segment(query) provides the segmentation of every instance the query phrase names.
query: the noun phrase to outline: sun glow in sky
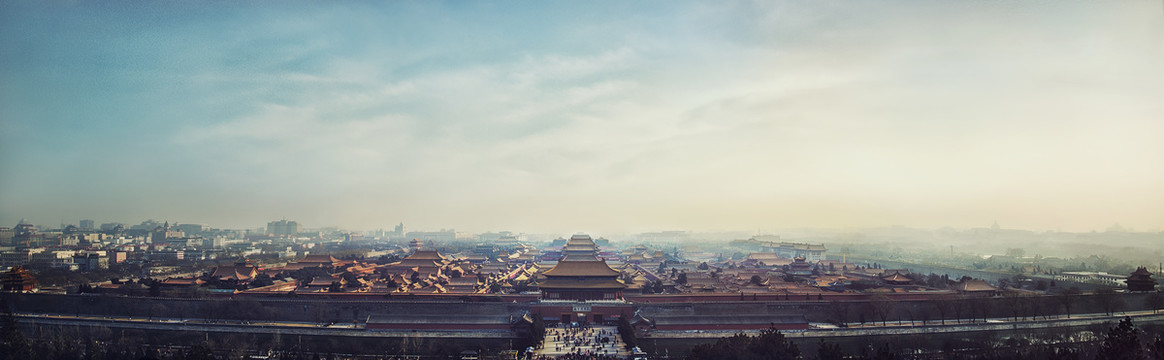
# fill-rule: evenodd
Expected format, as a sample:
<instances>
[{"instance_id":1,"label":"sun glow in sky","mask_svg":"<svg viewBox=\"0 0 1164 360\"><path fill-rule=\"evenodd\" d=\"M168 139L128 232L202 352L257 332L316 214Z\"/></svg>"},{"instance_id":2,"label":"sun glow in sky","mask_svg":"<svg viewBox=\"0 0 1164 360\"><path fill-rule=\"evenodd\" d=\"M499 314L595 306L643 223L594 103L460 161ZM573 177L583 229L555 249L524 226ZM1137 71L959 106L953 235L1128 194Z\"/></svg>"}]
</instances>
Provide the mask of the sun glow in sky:
<instances>
[{"instance_id":1,"label":"sun glow in sky","mask_svg":"<svg viewBox=\"0 0 1164 360\"><path fill-rule=\"evenodd\" d=\"M22 217L41 225L81 219L135 223L148 218L239 228L256 227L279 218L297 219L308 227L334 225L358 229L386 228L402 220L414 229L503 230L537 232L747 229L785 227L918 226L985 226L996 220L1007 227L1087 231L1117 223L1139 230L1164 229L1164 6L1158 1L980 1L604 2L498 3L44 2L0 2L0 226L13 226Z\"/></svg>"}]
</instances>

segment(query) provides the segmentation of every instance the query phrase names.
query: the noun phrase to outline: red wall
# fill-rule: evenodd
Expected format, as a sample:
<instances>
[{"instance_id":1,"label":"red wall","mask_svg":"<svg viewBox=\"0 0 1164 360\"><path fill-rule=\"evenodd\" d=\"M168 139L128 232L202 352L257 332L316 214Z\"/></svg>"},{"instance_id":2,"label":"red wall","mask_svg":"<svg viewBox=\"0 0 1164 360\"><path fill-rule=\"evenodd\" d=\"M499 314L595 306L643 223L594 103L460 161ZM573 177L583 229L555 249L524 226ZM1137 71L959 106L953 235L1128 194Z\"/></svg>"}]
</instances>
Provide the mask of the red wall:
<instances>
[{"instance_id":1,"label":"red wall","mask_svg":"<svg viewBox=\"0 0 1164 360\"><path fill-rule=\"evenodd\" d=\"M675 303L698 302L728 302L753 301L772 302L776 301L807 302L820 301L824 302L839 301L868 301L872 294L852 293L821 293L819 297L815 294L789 294L786 299L784 294L777 293L767 294L757 294L754 299L752 295L745 294L742 301L739 294L707 293L689 294L643 295L626 295L625 299L630 302L641 303ZM947 298L954 295L947 293L932 294L918 293L886 293L885 296L892 300L926 300Z\"/></svg>"},{"instance_id":2,"label":"red wall","mask_svg":"<svg viewBox=\"0 0 1164 360\"><path fill-rule=\"evenodd\" d=\"M699 325L685 324L662 325L656 326L656 330L763 330L771 328L782 330L802 330L810 328L808 323L802 324L713 324L697 324Z\"/></svg>"},{"instance_id":3,"label":"red wall","mask_svg":"<svg viewBox=\"0 0 1164 360\"><path fill-rule=\"evenodd\" d=\"M398 324L368 323L365 328L370 330L379 329L410 330L506 330L510 329L510 324Z\"/></svg>"}]
</instances>

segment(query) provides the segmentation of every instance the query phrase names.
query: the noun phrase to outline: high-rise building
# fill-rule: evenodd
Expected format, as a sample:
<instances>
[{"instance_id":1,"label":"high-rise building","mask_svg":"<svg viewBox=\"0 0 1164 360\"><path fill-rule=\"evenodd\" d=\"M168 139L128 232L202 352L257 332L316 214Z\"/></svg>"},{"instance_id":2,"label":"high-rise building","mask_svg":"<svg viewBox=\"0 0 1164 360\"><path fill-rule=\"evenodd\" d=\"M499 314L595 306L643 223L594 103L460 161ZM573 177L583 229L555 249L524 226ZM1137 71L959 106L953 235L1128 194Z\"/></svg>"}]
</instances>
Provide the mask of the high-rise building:
<instances>
[{"instance_id":1,"label":"high-rise building","mask_svg":"<svg viewBox=\"0 0 1164 360\"><path fill-rule=\"evenodd\" d=\"M394 227L394 229L393 234L389 237L404 237L406 233L406 230L404 225L401 221L399 224Z\"/></svg>"},{"instance_id":2,"label":"high-rise building","mask_svg":"<svg viewBox=\"0 0 1164 360\"><path fill-rule=\"evenodd\" d=\"M15 237L15 230L11 228L5 227L0 227L0 245L11 245L14 237Z\"/></svg>"},{"instance_id":3,"label":"high-rise building","mask_svg":"<svg viewBox=\"0 0 1164 360\"><path fill-rule=\"evenodd\" d=\"M84 219L79 221L79 228L85 230L91 230L95 229L95 220Z\"/></svg>"},{"instance_id":4,"label":"high-rise building","mask_svg":"<svg viewBox=\"0 0 1164 360\"><path fill-rule=\"evenodd\" d=\"M267 234L274 236L296 236L301 230L300 224L295 221L289 221L285 219L277 221L269 222L267 225Z\"/></svg>"}]
</instances>

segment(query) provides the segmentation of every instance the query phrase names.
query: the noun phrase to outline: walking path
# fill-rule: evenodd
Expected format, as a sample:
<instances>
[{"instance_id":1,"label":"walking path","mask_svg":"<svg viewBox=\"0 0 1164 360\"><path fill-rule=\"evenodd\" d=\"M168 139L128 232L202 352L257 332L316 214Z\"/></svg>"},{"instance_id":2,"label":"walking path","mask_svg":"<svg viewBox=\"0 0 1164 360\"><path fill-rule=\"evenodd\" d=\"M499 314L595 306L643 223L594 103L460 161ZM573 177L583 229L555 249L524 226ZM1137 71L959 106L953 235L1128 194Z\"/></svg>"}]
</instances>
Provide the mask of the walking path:
<instances>
[{"instance_id":1,"label":"walking path","mask_svg":"<svg viewBox=\"0 0 1164 360\"><path fill-rule=\"evenodd\" d=\"M551 328L547 328L543 346L535 351L534 359L624 359L631 353L625 349L625 345L622 341L615 326L599 326L571 327L567 325Z\"/></svg>"}]
</instances>

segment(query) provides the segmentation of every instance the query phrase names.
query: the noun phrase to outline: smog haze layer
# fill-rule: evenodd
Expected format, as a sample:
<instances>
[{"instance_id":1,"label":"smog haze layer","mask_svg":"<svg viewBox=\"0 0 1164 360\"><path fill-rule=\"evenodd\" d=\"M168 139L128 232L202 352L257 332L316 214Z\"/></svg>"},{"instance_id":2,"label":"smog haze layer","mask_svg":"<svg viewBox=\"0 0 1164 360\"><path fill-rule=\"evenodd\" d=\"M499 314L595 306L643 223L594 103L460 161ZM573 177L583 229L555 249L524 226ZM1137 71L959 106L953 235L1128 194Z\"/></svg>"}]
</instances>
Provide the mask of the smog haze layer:
<instances>
[{"instance_id":1,"label":"smog haze layer","mask_svg":"<svg viewBox=\"0 0 1164 360\"><path fill-rule=\"evenodd\" d=\"M144 3L3 2L0 11L0 226L11 226L24 217L39 225L84 220L135 222L150 218L244 229L284 217L311 226L335 225L358 229L383 228L402 220L415 229L451 227L467 231L514 229L533 232L691 230L904 225L929 228L986 226L995 220L1013 229L1088 231L1118 224L1136 230L1159 231L1164 223L1164 9L1159 1L1091 2L806 2L668 2L514 3Z\"/></svg>"}]
</instances>

